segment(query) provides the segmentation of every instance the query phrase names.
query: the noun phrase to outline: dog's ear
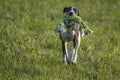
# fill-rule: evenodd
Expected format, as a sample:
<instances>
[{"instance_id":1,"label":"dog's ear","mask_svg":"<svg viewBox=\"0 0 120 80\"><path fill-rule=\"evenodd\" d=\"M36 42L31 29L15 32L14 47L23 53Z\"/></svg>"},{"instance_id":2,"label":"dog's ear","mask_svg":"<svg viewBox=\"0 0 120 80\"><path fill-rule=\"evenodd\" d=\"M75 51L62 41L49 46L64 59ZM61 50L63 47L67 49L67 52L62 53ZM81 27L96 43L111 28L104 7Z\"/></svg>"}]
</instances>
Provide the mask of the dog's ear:
<instances>
[{"instance_id":1,"label":"dog's ear","mask_svg":"<svg viewBox=\"0 0 120 80\"><path fill-rule=\"evenodd\" d=\"M63 13L67 12L68 7L64 7L63 12Z\"/></svg>"},{"instance_id":2,"label":"dog's ear","mask_svg":"<svg viewBox=\"0 0 120 80\"><path fill-rule=\"evenodd\" d=\"M78 16L80 16L79 9L78 11Z\"/></svg>"},{"instance_id":3,"label":"dog's ear","mask_svg":"<svg viewBox=\"0 0 120 80\"><path fill-rule=\"evenodd\" d=\"M78 12L78 16L80 16L79 10Z\"/></svg>"}]
</instances>

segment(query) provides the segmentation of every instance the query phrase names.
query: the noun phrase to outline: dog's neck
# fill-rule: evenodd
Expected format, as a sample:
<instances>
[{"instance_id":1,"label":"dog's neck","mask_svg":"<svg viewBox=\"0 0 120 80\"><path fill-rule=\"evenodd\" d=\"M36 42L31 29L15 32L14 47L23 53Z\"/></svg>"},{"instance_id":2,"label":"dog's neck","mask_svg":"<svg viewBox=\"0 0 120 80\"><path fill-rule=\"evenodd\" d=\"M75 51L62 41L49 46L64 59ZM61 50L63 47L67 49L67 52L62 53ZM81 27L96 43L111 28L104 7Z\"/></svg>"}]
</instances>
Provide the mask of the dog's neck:
<instances>
[{"instance_id":1,"label":"dog's neck","mask_svg":"<svg viewBox=\"0 0 120 80\"><path fill-rule=\"evenodd\" d=\"M71 27L73 23L73 22L66 18L68 16L64 16L64 20L63 20L65 25L67 28L71 28Z\"/></svg>"},{"instance_id":2,"label":"dog's neck","mask_svg":"<svg viewBox=\"0 0 120 80\"><path fill-rule=\"evenodd\" d=\"M71 28L71 27L73 24L74 23L66 20L65 19L64 23L67 28Z\"/></svg>"}]
</instances>

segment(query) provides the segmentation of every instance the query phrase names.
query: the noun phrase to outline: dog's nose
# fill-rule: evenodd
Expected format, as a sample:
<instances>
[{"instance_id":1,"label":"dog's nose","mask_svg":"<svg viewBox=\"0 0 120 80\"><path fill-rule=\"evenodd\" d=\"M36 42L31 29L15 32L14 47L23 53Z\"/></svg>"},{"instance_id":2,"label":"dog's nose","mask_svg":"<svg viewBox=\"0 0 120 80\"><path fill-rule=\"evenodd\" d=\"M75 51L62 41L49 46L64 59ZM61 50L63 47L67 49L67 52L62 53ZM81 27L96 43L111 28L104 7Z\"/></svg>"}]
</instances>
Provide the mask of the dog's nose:
<instances>
[{"instance_id":1,"label":"dog's nose","mask_svg":"<svg viewBox=\"0 0 120 80\"><path fill-rule=\"evenodd\" d=\"M70 12L69 15L72 16L73 14L73 12Z\"/></svg>"}]
</instances>

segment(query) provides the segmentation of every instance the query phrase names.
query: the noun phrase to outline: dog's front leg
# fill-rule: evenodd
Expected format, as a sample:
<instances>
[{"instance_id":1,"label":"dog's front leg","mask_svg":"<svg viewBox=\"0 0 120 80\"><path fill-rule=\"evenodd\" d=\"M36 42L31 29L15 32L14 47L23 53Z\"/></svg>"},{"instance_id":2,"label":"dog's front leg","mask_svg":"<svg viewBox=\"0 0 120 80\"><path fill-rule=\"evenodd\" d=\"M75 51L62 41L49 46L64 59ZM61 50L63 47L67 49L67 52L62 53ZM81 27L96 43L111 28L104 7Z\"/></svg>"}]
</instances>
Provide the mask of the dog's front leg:
<instances>
[{"instance_id":1,"label":"dog's front leg","mask_svg":"<svg viewBox=\"0 0 120 80\"><path fill-rule=\"evenodd\" d=\"M63 61L65 65L67 65L68 57L67 44L67 42L63 42L62 40L62 45L63 57Z\"/></svg>"},{"instance_id":2,"label":"dog's front leg","mask_svg":"<svg viewBox=\"0 0 120 80\"><path fill-rule=\"evenodd\" d=\"M78 47L79 49L81 39L80 32L78 32L76 36L74 37L76 37L74 41L73 40L74 48L73 49L75 50L73 54L72 64L73 63L77 63L77 57Z\"/></svg>"}]
</instances>

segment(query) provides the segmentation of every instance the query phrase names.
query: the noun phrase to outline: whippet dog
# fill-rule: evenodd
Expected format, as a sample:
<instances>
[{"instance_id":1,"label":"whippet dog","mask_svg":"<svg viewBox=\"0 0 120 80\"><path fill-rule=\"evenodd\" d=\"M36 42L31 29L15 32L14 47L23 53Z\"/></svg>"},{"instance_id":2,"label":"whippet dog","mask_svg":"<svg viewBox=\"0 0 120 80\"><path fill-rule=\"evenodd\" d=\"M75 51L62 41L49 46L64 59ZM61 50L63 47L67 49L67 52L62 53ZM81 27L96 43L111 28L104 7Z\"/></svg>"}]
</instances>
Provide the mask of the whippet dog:
<instances>
[{"instance_id":1,"label":"whippet dog","mask_svg":"<svg viewBox=\"0 0 120 80\"><path fill-rule=\"evenodd\" d=\"M78 49L80 45L81 39L84 34L82 31L82 24L78 23L75 23L68 20L63 20L64 27L66 30L67 31L63 31L62 25L60 23L57 27L57 31L60 32L60 36L62 43L63 58L64 65L65 63L66 65L71 63L75 64L73 63L77 63L77 55ZM79 16L79 11L74 7L64 7L63 12L66 16ZM72 41L73 43L73 47L69 54L68 55L67 46L68 41L69 42Z\"/></svg>"}]
</instances>

